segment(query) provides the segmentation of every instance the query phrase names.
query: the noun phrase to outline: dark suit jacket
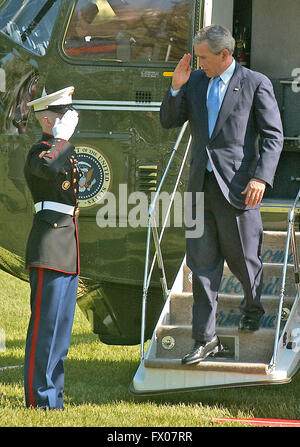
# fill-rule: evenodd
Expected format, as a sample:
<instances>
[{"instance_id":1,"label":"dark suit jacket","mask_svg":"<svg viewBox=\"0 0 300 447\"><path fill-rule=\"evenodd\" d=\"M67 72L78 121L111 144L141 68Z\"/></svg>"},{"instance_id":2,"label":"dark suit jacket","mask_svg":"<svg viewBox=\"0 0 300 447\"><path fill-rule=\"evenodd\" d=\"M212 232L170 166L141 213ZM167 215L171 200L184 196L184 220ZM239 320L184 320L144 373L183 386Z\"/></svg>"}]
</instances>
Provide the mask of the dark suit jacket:
<instances>
[{"instance_id":1,"label":"dark suit jacket","mask_svg":"<svg viewBox=\"0 0 300 447\"><path fill-rule=\"evenodd\" d=\"M76 207L78 203L77 195L78 183L81 174L77 166L76 154L73 145L67 141L53 138L49 135L43 134L43 138L31 148L28 154L24 169L24 174L34 202L48 201L57 202ZM42 210L35 214L31 231L28 240L26 250L26 267L43 267L73 274L79 273L79 259L78 226L77 217L50 210Z\"/></svg>"},{"instance_id":2,"label":"dark suit jacket","mask_svg":"<svg viewBox=\"0 0 300 447\"><path fill-rule=\"evenodd\" d=\"M192 142L188 191L196 192L202 190L207 161L209 157L215 176L222 191L227 200L235 207L241 209L247 209L245 202L245 195L241 194L250 179L254 177L265 181L268 185L272 186L275 173L283 145L283 138L281 118L271 82L266 76L243 67L237 63L235 71L229 83L212 136L209 139L208 128L208 117L206 103L207 91L209 79L201 69L192 72L189 80L175 97L172 96L169 88L162 103L160 113L161 123L164 128L171 128L180 126L188 119L192 136Z\"/></svg>"}]
</instances>

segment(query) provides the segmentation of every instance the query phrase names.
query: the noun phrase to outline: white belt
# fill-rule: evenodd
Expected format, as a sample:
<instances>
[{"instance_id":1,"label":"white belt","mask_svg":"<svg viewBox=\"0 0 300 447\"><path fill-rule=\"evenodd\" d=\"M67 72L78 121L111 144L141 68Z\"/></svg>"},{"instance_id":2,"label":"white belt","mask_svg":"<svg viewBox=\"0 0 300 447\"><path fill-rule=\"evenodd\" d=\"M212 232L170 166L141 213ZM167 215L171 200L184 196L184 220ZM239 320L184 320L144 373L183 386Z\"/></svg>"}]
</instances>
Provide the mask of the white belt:
<instances>
[{"instance_id":1,"label":"white belt","mask_svg":"<svg viewBox=\"0 0 300 447\"><path fill-rule=\"evenodd\" d=\"M36 213L37 213L42 210L51 210L66 214L72 215L73 216L75 211L75 207L69 205L56 202L48 201L41 201L43 202L39 202L34 205Z\"/></svg>"}]
</instances>

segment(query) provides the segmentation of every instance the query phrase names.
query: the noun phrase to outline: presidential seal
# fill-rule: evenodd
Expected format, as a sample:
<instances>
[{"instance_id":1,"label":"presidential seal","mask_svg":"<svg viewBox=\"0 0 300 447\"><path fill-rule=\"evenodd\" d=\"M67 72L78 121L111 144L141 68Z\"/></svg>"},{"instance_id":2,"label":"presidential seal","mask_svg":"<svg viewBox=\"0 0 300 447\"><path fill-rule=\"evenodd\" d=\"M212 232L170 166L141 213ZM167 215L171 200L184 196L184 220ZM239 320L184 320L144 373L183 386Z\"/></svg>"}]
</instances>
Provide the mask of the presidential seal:
<instances>
[{"instance_id":1,"label":"presidential seal","mask_svg":"<svg viewBox=\"0 0 300 447\"><path fill-rule=\"evenodd\" d=\"M78 162L79 168L83 175L79 181L79 188L78 192L79 206L81 208L86 208L94 206L103 198L110 187L111 183L111 169L108 161L101 152L91 147L83 146L77 146L75 149Z\"/></svg>"}]
</instances>

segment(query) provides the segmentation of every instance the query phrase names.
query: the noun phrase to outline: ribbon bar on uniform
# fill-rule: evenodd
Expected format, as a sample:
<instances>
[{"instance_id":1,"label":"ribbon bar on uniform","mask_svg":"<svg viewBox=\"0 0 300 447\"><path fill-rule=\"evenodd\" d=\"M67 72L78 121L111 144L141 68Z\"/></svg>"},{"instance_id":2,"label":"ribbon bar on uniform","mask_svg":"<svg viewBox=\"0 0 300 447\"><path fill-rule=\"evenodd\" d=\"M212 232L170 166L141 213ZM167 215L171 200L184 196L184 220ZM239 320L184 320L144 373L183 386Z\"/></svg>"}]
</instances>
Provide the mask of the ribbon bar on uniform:
<instances>
[{"instance_id":1,"label":"ribbon bar on uniform","mask_svg":"<svg viewBox=\"0 0 300 447\"><path fill-rule=\"evenodd\" d=\"M68 214L73 216L75 211L75 207L69 205L56 202L48 201L42 201L40 202L39 202L34 205L36 213L37 213L42 210L51 210L65 214Z\"/></svg>"}]
</instances>

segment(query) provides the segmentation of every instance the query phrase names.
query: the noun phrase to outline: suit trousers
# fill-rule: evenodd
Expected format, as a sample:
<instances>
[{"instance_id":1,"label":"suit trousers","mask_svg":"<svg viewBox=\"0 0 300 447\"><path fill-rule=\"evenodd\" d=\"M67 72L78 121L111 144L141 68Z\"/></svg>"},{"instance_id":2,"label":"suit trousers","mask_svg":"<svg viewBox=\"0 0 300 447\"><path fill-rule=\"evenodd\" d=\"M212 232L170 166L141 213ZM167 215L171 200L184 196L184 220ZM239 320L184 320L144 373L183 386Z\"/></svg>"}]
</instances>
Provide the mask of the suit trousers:
<instances>
[{"instance_id":1,"label":"suit trousers","mask_svg":"<svg viewBox=\"0 0 300 447\"><path fill-rule=\"evenodd\" d=\"M262 288L263 274L261 256L261 249L263 238L263 229L259 207L245 210L235 208L224 197L213 172L206 171L204 185L204 230L202 236L198 238L186 238L187 252L187 264L192 272L193 305L192 332L192 337L196 340L203 342L208 342L214 337L216 329L216 317L218 301L218 293L223 273L224 261L226 261L229 268L241 283L244 290L244 297L240 305L241 313L256 319L260 318L264 312L260 299Z\"/></svg>"},{"instance_id":2,"label":"suit trousers","mask_svg":"<svg viewBox=\"0 0 300 447\"><path fill-rule=\"evenodd\" d=\"M68 352L74 317L78 284L78 275L65 274L54 270L32 267L29 271L31 290L31 315L28 329L25 349L24 378L25 399L27 407L38 407L54 409L63 409L64 361Z\"/></svg>"}]
</instances>

